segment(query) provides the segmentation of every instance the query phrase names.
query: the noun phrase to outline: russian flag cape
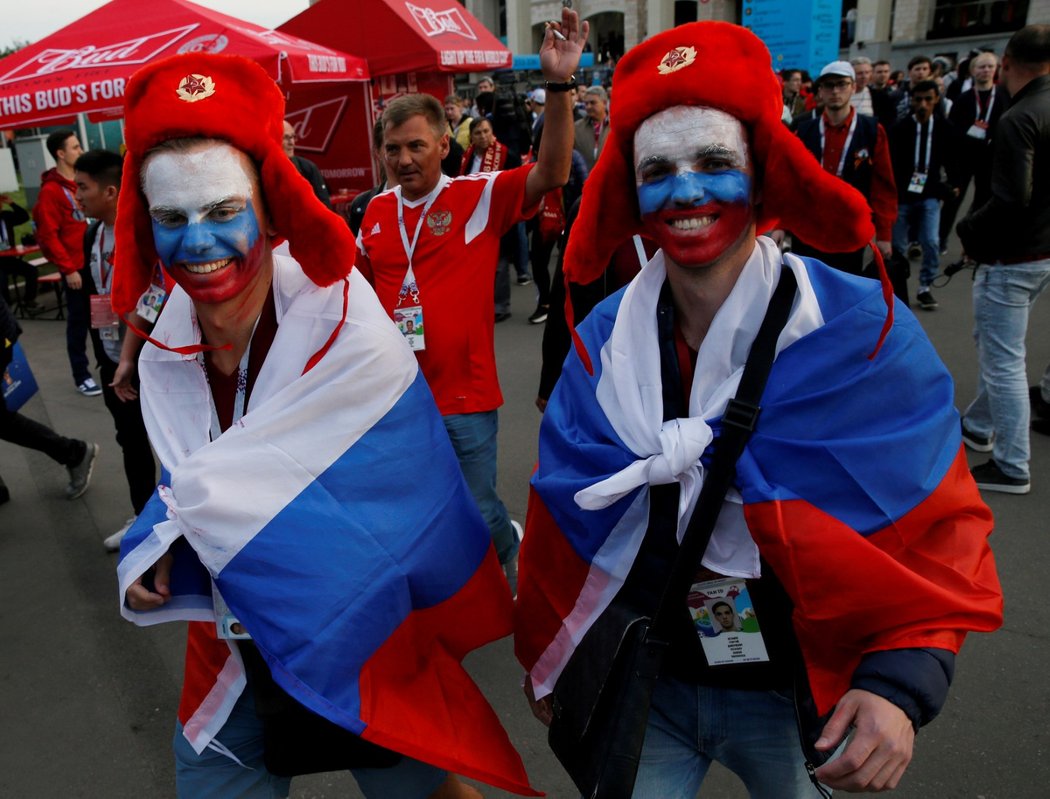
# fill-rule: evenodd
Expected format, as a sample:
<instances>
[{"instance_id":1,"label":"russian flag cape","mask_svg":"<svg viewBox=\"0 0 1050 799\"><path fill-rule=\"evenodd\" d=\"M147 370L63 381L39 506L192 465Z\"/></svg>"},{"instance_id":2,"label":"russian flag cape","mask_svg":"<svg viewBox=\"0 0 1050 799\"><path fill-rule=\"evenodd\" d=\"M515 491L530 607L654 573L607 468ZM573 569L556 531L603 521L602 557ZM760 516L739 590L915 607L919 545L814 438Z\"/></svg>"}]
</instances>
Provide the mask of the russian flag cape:
<instances>
[{"instance_id":1,"label":"russian flag cape","mask_svg":"<svg viewBox=\"0 0 1050 799\"><path fill-rule=\"evenodd\" d=\"M146 345L140 359L144 416L152 442L169 477L124 540L118 570L122 615L142 626L175 619L214 623L211 578L234 614L250 632L277 682L303 705L368 740L417 759L519 793L532 794L521 760L491 707L460 664L467 653L511 632L511 597L483 521L467 489L434 401L410 350L357 270L330 288L319 288L306 278L293 260L275 256L274 294L279 328L255 383L248 413L210 444L211 403L205 374L195 358ZM236 647L212 641L214 679L182 713L186 737L198 752L209 746L246 683ZM170 602L158 610L136 613L123 604L125 589L169 549L175 554ZM175 289L152 335L162 342L182 344L200 339L189 297ZM304 374L304 367L340 324L339 334L322 358Z\"/></svg>"},{"instance_id":2,"label":"russian flag cape","mask_svg":"<svg viewBox=\"0 0 1050 799\"><path fill-rule=\"evenodd\" d=\"M1002 596L988 540L993 520L967 469L950 377L913 315L898 303L892 330L875 358L868 357L885 320L886 306L879 283L837 272L816 261L786 256L800 287L763 395L761 417L737 466L736 490L729 495L703 562L715 569L744 576L762 554L794 603L793 622L818 707L824 713L842 697L863 654L888 648L929 647L958 651L967 630L991 631L1001 624ZM704 465L782 267L776 246L761 237L734 290L716 315L699 351L687 418L664 423L655 305L666 276L660 252L628 287L599 305L578 328L595 365L591 375L572 351L544 415L520 564L515 646L539 697L550 692L575 646L618 591L633 562L647 526L649 484L680 483L679 533L681 537L703 481Z\"/></svg>"}]
</instances>

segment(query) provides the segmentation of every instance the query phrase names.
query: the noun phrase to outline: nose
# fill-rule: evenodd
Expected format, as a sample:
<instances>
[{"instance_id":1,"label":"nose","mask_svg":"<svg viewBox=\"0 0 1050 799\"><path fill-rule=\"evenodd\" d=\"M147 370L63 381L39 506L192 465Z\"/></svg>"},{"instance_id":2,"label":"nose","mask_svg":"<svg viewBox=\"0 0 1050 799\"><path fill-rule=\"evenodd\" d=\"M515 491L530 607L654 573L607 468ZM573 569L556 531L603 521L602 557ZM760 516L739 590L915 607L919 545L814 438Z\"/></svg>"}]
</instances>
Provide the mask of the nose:
<instances>
[{"instance_id":1,"label":"nose","mask_svg":"<svg viewBox=\"0 0 1050 799\"><path fill-rule=\"evenodd\" d=\"M187 228L182 241L183 248L191 253L200 254L205 252L215 245L215 238L205 225L198 223L190 223Z\"/></svg>"},{"instance_id":2,"label":"nose","mask_svg":"<svg viewBox=\"0 0 1050 799\"><path fill-rule=\"evenodd\" d=\"M671 200L675 205L686 207L694 206L704 202L706 194L702 177L695 172L683 169L674 177Z\"/></svg>"}]
</instances>

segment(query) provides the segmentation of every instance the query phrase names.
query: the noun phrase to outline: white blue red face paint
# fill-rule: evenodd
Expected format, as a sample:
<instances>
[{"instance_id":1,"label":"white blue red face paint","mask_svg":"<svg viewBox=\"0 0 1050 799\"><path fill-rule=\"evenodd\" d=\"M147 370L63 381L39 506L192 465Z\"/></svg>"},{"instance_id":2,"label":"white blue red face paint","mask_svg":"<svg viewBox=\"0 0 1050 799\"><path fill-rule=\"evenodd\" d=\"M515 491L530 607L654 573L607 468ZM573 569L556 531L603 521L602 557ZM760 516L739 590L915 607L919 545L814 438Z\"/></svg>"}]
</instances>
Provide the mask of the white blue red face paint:
<instances>
[{"instance_id":1,"label":"white blue red face paint","mask_svg":"<svg viewBox=\"0 0 1050 799\"><path fill-rule=\"evenodd\" d=\"M261 204L256 196L256 182L250 163L245 155L226 144L207 143L188 151L162 151L151 156L145 167L144 191L150 206L155 247L161 262L174 279L197 303L224 303L244 291L259 274L266 240L260 229Z\"/></svg>"},{"instance_id":2,"label":"white blue red face paint","mask_svg":"<svg viewBox=\"0 0 1050 799\"><path fill-rule=\"evenodd\" d=\"M638 129L635 136L635 172L639 207L645 234L657 242L672 261L684 267L711 264L737 244L754 219L751 164L744 129L738 120L719 110L679 105L650 117Z\"/></svg>"}]
</instances>

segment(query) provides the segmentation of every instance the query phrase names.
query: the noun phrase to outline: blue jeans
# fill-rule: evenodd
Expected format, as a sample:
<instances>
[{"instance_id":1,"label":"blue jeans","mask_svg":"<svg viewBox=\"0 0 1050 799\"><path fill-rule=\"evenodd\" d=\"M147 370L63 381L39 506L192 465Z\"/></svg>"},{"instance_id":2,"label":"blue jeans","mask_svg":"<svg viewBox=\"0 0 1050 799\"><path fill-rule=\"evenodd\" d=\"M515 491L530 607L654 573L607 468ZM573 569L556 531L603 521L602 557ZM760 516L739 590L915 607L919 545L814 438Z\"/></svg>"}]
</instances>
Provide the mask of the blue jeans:
<instances>
[{"instance_id":1,"label":"blue jeans","mask_svg":"<svg viewBox=\"0 0 1050 799\"><path fill-rule=\"evenodd\" d=\"M262 725L255 712L250 688L246 687L216 739L241 761L241 765L225 755L207 747L199 756L184 737L181 723L177 723L173 745L176 764L176 789L178 799L282 799L289 794L291 779L276 776L266 771L263 761ZM367 799L386 799L390 797L404 797L408 799L425 799L443 783L447 775L445 771L404 756L397 765L387 769L350 769L361 791Z\"/></svg>"},{"instance_id":2,"label":"blue jeans","mask_svg":"<svg viewBox=\"0 0 1050 799\"><path fill-rule=\"evenodd\" d=\"M716 760L741 778L753 799L812 799L817 793L806 772L796 724L793 698L778 692L723 689L691 684L662 676L656 683L633 799L694 799L712 762Z\"/></svg>"},{"instance_id":3,"label":"blue jeans","mask_svg":"<svg viewBox=\"0 0 1050 799\"><path fill-rule=\"evenodd\" d=\"M909 227L916 225L918 232L918 240L922 248L922 262L919 281L920 290L929 288L940 269L939 232L941 202L933 198L920 199L914 200L902 200L899 204L898 217L892 232L894 250L906 258L909 241Z\"/></svg>"},{"instance_id":4,"label":"blue jeans","mask_svg":"<svg viewBox=\"0 0 1050 799\"><path fill-rule=\"evenodd\" d=\"M977 271L973 287L973 302L975 322L974 335L977 347L979 375L977 396L966 409L964 416L967 429L980 436L994 436L993 458L1003 473L1012 478L1027 479L1029 475L1029 437L1030 407L1025 359L1025 340L1030 309L1036 299L1050 283L1050 259L1013 265L981 265Z\"/></svg>"},{"instance_id":5,"label":"blue jeans","mask_svg":"<svg viewBox=\"0 0 1050 799\"><path fill-rule=\"evenodd\" d=\"M501 564L505 564L516 555L519 543L511 525L508 512L496 491L498 415L496 410L485 412L445 415L443 420L468 487L490 531Z\"/></svg>"}]
</instances>

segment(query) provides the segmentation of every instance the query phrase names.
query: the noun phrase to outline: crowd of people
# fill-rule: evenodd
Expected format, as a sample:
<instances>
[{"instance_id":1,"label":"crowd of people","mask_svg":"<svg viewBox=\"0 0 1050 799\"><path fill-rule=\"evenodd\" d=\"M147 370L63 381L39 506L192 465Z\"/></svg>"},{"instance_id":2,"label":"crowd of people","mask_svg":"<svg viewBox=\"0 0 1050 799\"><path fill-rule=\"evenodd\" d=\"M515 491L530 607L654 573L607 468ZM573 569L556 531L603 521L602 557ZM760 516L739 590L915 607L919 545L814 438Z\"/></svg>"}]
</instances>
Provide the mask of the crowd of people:
<instances>
[{"instance_id":1,"label":"crowd of people","mask_svg":"<svg viewBox=\"0 0 1050 799\"><path fill-rule=\"evenodd\" d=\"M459 775L524 794L533 790L518 753L461 661L469 652L513 632L529 708L561 740L610 695L579 692L575 674L610 675L629 638L618 608L652 623L637 642L651 659L645 701L631 738L638 767L622 777L638 797L693 799L714 760L738 774L754 797L804 797L831 789L873 791L895 788L910 763L915 733L942 710L965 634L1001 625L1002 595L988 539L994 521L978 490L1027 494L1030 414L1050 420L1050 377L1028 388L1023 347L1029 307L1050 282L1050 26L1027 26L1012 37L1001 59L982 51L939 76L931 59L916 57L895 86L888 62L832 61L808 87L799 69L774 75L763 43L739 25L694 22L653 36L617 59L614 88L578 86L575 75L589 26L567 7L546 31L540 53L544 83L523 96L487 77L472 99L406 94L387 103L371 134L384 181L337 217L317 166L297 156L279 88L249 60L192 52L145 66L126 87L126 155L82 148L71 130L48 138L55 162L33 211L42 250L63 274L68 307L67 344L76 390L105 398L121 449L133 516L104 543L121 554L117 570L123 616L134 623L189 622L186 668L174 744L179 797L286 796L296 774L349 769L366 797L478 797ZM537 285L531 324L544 324L539 457L524 525L511 518L495 487L501 391L495 362L494 326L510 317L511 267L520 286ZM915 301L930 311L944 243L971 179L975 197L957 229L973 269L979 394L959 418L950 377L908 306L911 244L922 249ZM0 438L44 451L70 470L69 499L86 491L98 450L2 408ZM578 765L580 748L595 745L593 729L558 755L584 794L602 777ZM702 633L685 597L703 596L722 629ZM21 329L0 299L4 366ZM963 447L993 455L971 471ZM87 338L100 369L97 383L88 369Z\"/></svg>"}]
</instances>

